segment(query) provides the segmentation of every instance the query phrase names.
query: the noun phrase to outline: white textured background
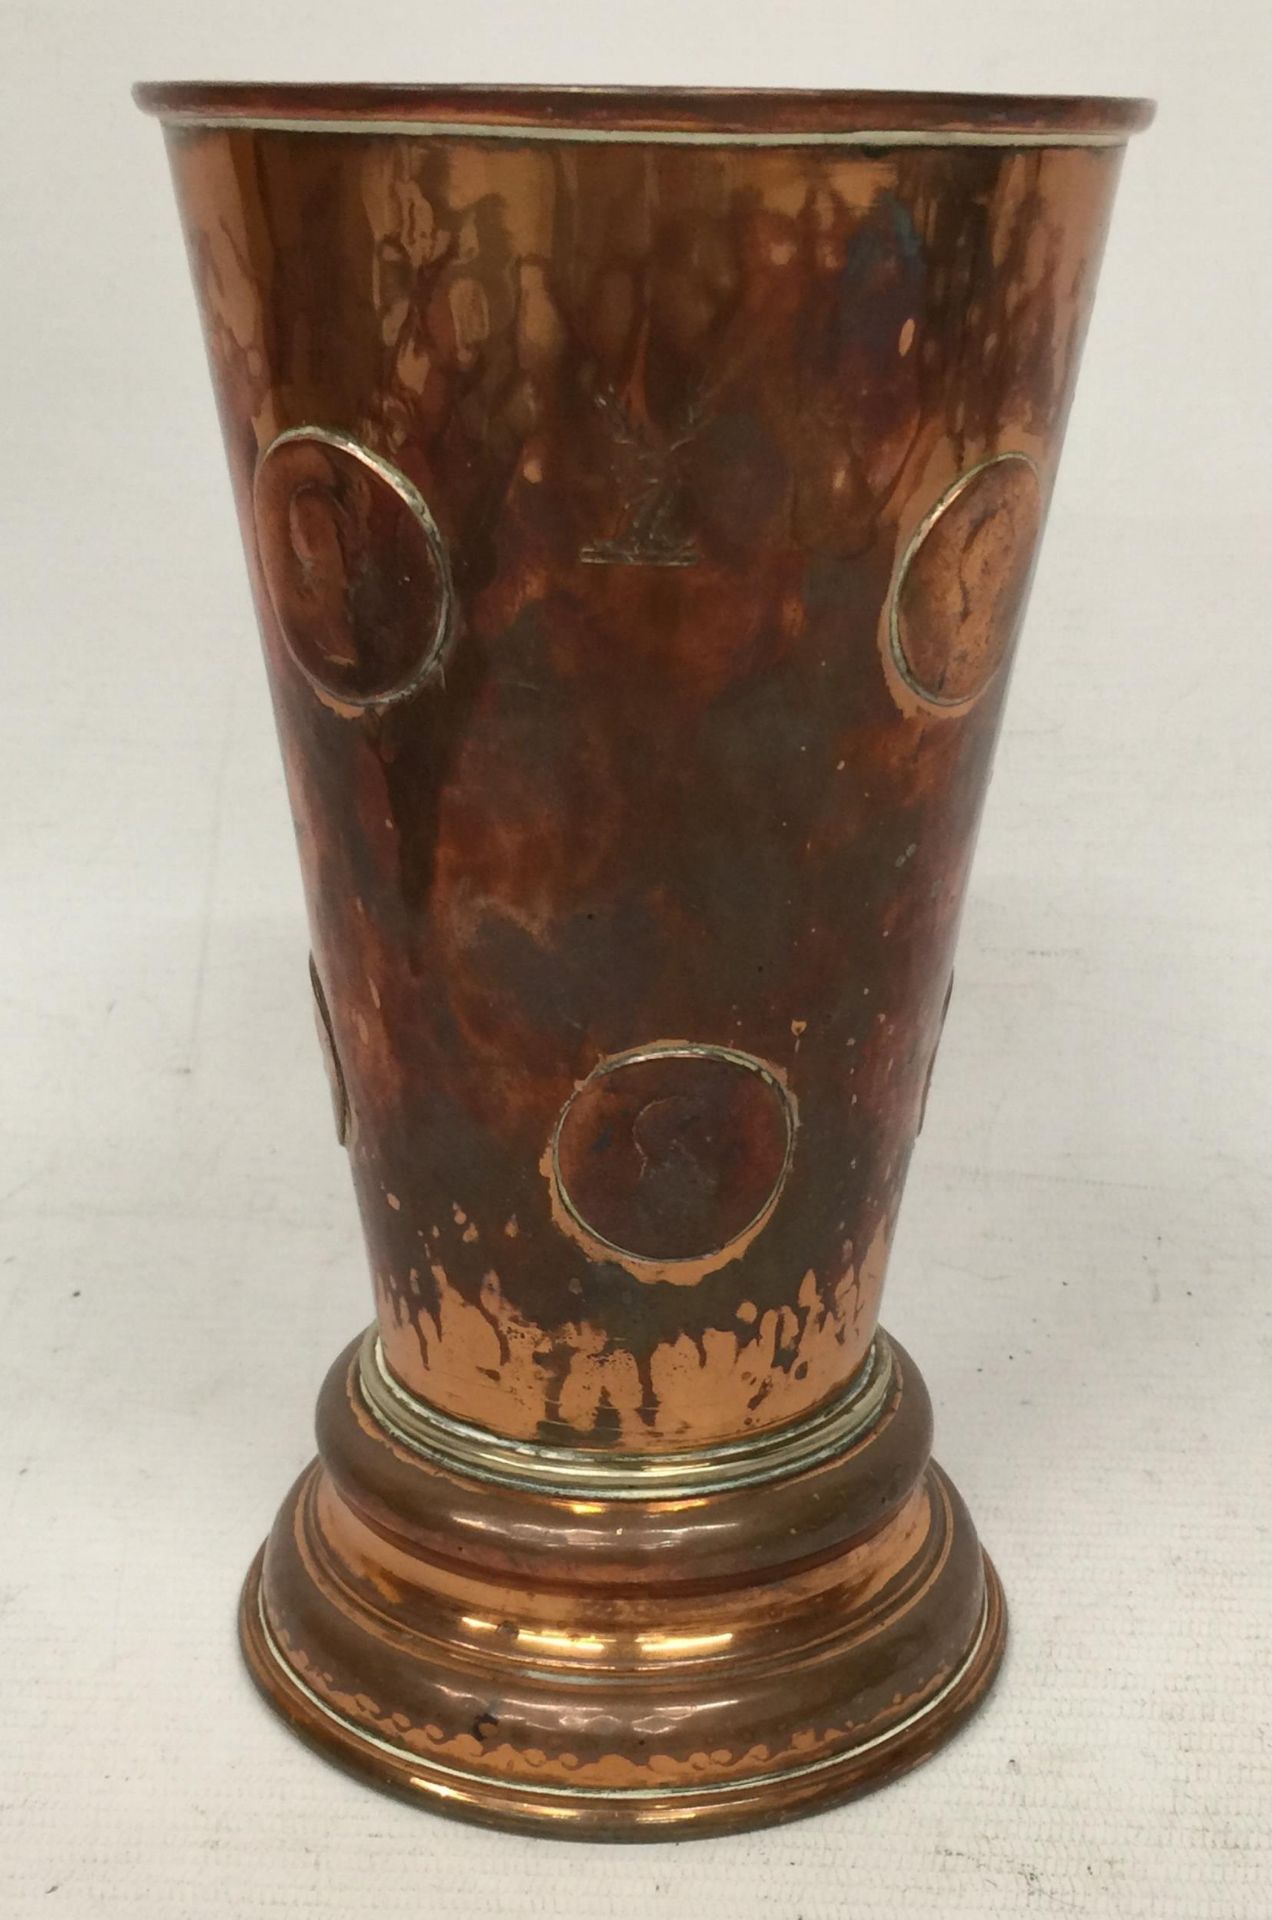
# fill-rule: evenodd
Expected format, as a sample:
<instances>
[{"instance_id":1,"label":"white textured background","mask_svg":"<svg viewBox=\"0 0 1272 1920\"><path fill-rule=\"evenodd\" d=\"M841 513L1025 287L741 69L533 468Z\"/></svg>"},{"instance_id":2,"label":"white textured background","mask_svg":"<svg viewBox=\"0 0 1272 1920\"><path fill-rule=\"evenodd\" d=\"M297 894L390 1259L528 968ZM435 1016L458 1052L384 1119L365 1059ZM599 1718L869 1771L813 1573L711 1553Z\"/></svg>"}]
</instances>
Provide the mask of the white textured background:
<instances>
[{"instance_id":1,"label":"white textured background","mask_svg":"<svg viewBox=\"0 0 1272 1920\"><path fill-rule=\"evenodd\" d=\"M0 1911L5 1919L540 1915L556 1920L856 1920L1080 1914L1130 1920L1267 1920L1272 1910L1272 1365L1268 941L1272 926L1268 509L1270 253L1266 87L1272 44L1263 5L1071 0L793 4L403 2L8 0L0 20L0 384L0 1341ZM131 114L125 83L166 74L297 78L602 80L1148 91L1163 99L1159 125L1132 148L968 908L944 1052L895 1250L887 1319L925 1366L940 1442L1006 1579L1014 1632L1003 1680L980 1720L933 1764L874 1799L773 1834L672 1848L566 1849L453 1827L371 1794L304 1753L257 1703L231 1632L238 1578L306 1451L313 1395L328 1361L369 1312L353 1208L310 1025L299 880L205 372L156 128Z\"/></svg>"}]
</instances>

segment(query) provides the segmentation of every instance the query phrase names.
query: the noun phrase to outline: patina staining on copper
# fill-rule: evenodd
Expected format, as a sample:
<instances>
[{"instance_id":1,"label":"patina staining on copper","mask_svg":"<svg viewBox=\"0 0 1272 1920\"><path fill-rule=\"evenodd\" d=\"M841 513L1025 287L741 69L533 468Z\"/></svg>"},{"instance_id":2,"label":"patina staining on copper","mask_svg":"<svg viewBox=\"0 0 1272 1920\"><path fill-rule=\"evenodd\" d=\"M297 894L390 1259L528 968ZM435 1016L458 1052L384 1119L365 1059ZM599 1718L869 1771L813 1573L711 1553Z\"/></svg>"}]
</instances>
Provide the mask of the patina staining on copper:
<instances>
[{"instance_id":1,"label":"patina staining on copper","mask_svg":"<svg viewBox=\"0 0 1272 1920\"><path fill-rule=\"evenodd\" d=\"M358 1365L358 1390L372 1416L396 1439L415 1449L423 1458L504 1487L524 1487L569 1496L641 1501L696 1496L789 1477L795 1470L841 1455L856 1440L876 1427L882 1410L893 1397L894 1361L888 1336L878 1332L862 1368L811 1417L705 1449L679 1448L656 1454L510 1442L482 1423L453 1419L406 1389L388 1367L379 1330L372 1326L364 1337Z\"/></svg>"},{"instance_id":2,"label":"patina staining on copper","mask_svg":"<svg viewBox=\"0 0 1272 1920\"><path fill-rule=\"evenodd\" d=\"M1009 452L990 458L956 481L921 523L903 557L892 598L890 632L897 665L911 688L932 706L960 710L980 694L1006 659L1020 623L1034 562L1043 510L1037 468L1026 455Z\"/></svg>"},{"instance_id":3,"label":"patina staining on copper","mask_svg":"<svg viewBox=\"0 0 1272 1920\"><path fill-rule=\"evenodd\" d=\"M844 1241L836 1284L828 1290L807 1267L776 1305L757 1303L729 1252L702 1260L628 1265L597 1242L588 1268L601 1303L593 1310L580 1283L573 1296L575 1312L550 1334L511 1300L492 1259L503 1265L508 1236L477 1233L465 1215L455 1223L444 1260L435 1251L443 1229L415 1230L418 1250L403 1287L388 1287L377 1273L376 1295L384 1346L393 1371L412 1392L423 1378L429 1401L452 1416L474 1419L513 1439L644 1453L701 1442L702 1436L747 1437L801 1417L840 1390L868 1350L889 1252L886 1226L860 1250ZM712 1309L713 1325L703 1334L686 1325L658 1340L647 1356L636 1340L618 1341L603 1321L604 1306L639 1324L649 1281L722 1288L729 1304ZM481 1274L477 1288L459 1282L456 1242Z\"/></svg>"},{"instance_id":4,"label":"patina staining on copper","mask_svg":"<svg viewBox=\"0 0 1272 1920\"><path fill-rule=\"evenodd\" d=\"M417 689L446 648L452 614L450 566L443 541L426 503L404 474L344 435L313 427L285 432L272 443L257 466L254 490L256 533L262 573L284 641L299 667L317 687L352 706L380 705L403 698Z\"/></svg>"},{"instance_id":5,"label":"patina staining on copper","mask_svg":"<svg viewBox=\"0 0 1272 1920\"><path fill-rule=\"evenodd\" d=\"M370 1253L385 1392L421 1414L397 1434L348 1356L322 1395L318 1462L289 1498L245 1597L242 1637L260 1685L307 1736L370 1776L444 1809L536 1831L610 1836L729 1830L847 1796L922 1758L977 1704L1003 1648L1002 1604L969 1518L929 1457L928 1401L905 1357L868 1421L824 1460L805 1444L865 1367L926 1083L1043 500L1049 496L1121 154L1142 104L855 96L209 88L146 96L185 115L167 136L253 579L312 919L315 995ZM692 1477L717 1449L784 1468L734 1491ZM564 1460L571 1494L536 1492L531 1455ZM642 1497L670 1456L684 1458L684 1498Z\"/></svg>"},{"instance_id":6,"label":"patina staining on copper","mask_svg":"<svg viewBox=\"0 0 1272 1920\"><path fill-rule=\"evenodd\" d=\"M634 1269L694 1267L692 1279L750 1243L776 1204L790 1161L796 1127L790 1099L776 1074L756 1058L734 1049L666 1043L639 1049L603 1061L569 1099L553 1134L549 1171L567 1221L597 1253L611 1252Z\"/></svg>"}]
</instances>

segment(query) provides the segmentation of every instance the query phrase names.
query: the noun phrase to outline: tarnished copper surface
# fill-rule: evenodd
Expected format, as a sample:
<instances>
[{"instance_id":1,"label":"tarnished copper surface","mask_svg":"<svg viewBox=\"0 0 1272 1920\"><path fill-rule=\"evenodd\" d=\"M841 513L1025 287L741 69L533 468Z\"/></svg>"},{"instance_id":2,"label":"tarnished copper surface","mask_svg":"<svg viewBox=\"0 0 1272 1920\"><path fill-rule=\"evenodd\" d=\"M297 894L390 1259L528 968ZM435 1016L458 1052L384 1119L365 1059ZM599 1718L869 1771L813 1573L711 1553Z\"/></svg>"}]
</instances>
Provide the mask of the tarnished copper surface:
<instances>
[{"instance_id":1,"label":"tarnished copper surface","mask_svg":"<svg viewBox=\"0 0 1272 1920\"><path fill-rule=\"evenodd\" d=\"M256 596L310 906L315 994L375 1280L381 1398L341 1362L320 1421L321 1462L286 1506L245 1606L244 1639L261 1684L312 1737L385 1782L475 1817L590 1834L717 1830L840 1797L919 1759L980 1696L1001 1649L1002 1609L963 1508L927 1458L926 1401L907 1362L884 1409L826 1460L800 1438L832 1422L869 1356L896 1213L939 1035L964 884L1125 137L1147 117L1142 103L884 96L182 87L142 89L166 130ZM597 1500L540 1495L514 1468L536 1446ZM780 1463L763 1483L729 1488L707 1471L723 1447ZM658 1499L663 1461L682 1453L681 1498Z\"/></svg>"}]
</instances>

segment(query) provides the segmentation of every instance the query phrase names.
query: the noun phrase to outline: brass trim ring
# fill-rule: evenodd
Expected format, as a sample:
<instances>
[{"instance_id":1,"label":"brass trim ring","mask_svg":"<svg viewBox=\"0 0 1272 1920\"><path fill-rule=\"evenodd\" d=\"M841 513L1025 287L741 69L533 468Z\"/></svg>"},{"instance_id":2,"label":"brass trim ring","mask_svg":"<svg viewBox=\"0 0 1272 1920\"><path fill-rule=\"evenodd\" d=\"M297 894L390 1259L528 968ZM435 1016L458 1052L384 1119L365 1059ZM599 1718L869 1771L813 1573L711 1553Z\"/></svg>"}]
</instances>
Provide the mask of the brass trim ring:
<instances>
[{"instance_id":1,"label":"brass trim ring","mask_svg":"<svg viewBox=\"0 0 1272 1920\"><path fill-rule=\"evenodd\" d=\"M371 1326L362 1342L357 1365L358 1382L367 1411L394 1439L441 1466L471 1478L548 1494L634 1501L680 1498L750 1486L811 1468L850 1449L877 1423L900 1385L887 1335L879 1330L861 1367L838 1396L798 1421L711 1447L645 1454L546 1445L512 1438L441 1412L411 1392L389 1369L377 1327Z\"/></svg>"},{"instance_id":2,"label":"brass trim ring","mask_svg":"<svg viewBox=\"0 0 1272 1920\"><path fill-rule=\"evenodd\" d=\"M235 113L200 107L155 109L164 127L179 131L272 132L512 142L546 142L569 145L619 145L765 149L800 148L1075 148L1124 148L1134 128L1088 131L1076 129L875 129L756 131L645 127L612 127L432 119L395 119L387 115L320 117Z\"/></svg>"}]
</instances>

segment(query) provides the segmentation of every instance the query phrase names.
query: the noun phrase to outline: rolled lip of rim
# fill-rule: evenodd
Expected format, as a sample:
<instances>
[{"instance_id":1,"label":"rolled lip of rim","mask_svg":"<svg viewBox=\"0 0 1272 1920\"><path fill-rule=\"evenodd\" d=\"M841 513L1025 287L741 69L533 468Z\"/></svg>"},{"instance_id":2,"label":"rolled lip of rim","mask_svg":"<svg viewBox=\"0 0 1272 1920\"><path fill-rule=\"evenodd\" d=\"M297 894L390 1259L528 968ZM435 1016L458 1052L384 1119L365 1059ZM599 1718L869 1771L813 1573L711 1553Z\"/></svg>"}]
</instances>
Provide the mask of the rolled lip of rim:
<instances>
[{"instance_id":1,"label":"rolled lip of rim","mask_svg":"<svg viewBox=\"0 0 1272 1920\"><path fill-rule=\"evenodd\" d=\"M483 129L577 136L670 135L842 140L890 133L1002 143L1013 139L1118 143L1149 124L1155 109L1149 100L1103 96L1041 96L963 93L553 87L417 86L369 84L301 85L242 82L142 82L132 91L139 108L173 122L296 127L385 123L460 132Z\"/></svg>"}]
</instances>

